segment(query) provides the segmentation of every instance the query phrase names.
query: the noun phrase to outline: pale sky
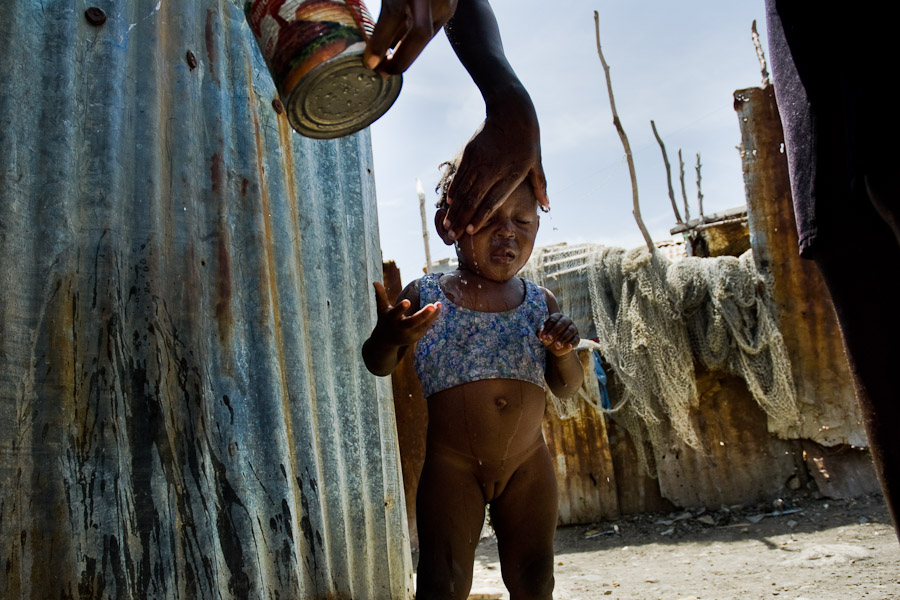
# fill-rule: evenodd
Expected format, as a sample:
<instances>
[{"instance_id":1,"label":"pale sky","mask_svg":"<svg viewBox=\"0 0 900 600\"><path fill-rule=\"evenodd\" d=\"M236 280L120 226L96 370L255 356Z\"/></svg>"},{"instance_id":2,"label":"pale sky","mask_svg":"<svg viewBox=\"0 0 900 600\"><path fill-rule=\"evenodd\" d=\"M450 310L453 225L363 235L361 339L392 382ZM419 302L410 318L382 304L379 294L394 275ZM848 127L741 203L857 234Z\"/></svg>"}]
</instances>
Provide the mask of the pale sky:
<instances>
[{"instance_id":1,"label":"pale sky","mask_svg":"<svg viewBox=\"0 0 900 600\"><path fill-rule=\"evenodd\" d=\"M761 84L760 67L750 35L754 18L767 51L763 0L744 2L717 0L687 0L676 2L657 0L492 0L508 59L532 97L541 125L543 159L552 211L543 215L536 245L588 242L632 248L644 243L632 215L632 193L623 147L613 124L603 72L596 50L593 10L599 11L601 44L610 69L617 108L634 154L643 219L655 241L673 239L668 230L676 223L668 196L664 164L650 126L653 118L667 148L680 210L682 205L677 173L677 152L680 147L686 164L685 179L692 217L698 216L695 165L697 152L701 153L704 212L710 214L745 204L739 152L740 130L733 104L733 91ZM380 236L384 259L397 261L404 284L420 276L425 259L415 178L424 182L430 226L440 162L453 157L484 119L484 105L479 93L440 32L404 76L403 87L397 102L372 128ZM432 261L453 255L452 248L444 245L430 228Z\"/></svg>"}]
</instances>

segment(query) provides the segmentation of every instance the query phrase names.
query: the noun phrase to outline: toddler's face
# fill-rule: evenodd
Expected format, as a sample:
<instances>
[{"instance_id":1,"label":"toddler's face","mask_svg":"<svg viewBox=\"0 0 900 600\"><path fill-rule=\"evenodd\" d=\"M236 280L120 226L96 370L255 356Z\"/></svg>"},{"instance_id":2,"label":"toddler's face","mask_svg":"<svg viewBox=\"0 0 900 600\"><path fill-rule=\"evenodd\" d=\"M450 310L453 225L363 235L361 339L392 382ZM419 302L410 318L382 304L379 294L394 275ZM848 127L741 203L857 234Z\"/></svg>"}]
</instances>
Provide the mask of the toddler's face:
<instances>
[{"instance_id":1,"label":"toddler's face","mask_svg":"<svg viewBox=\"0 0 900 600\"><path fill-rule=\"evenodd\" d=\"M508 280L515 276L528 260L532 252L539 226L538 203L529 183L523 182L496 211L484 227L474 234L466 234L458 241L458 253L460 262L487 279L500 282Z\"/></svg>"}]
</instances>

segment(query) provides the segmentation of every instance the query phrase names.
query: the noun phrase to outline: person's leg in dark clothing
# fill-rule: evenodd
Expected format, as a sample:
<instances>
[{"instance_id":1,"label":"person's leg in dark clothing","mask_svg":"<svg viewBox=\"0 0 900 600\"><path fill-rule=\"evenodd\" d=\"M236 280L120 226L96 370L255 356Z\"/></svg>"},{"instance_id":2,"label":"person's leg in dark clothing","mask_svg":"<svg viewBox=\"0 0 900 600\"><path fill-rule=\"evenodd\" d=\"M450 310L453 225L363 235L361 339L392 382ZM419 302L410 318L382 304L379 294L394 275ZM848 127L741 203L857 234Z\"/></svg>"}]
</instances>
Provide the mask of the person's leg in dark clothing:
<instances>
[{"instance_id":1,"label":"person's leg in dark clothing","mask_svg":"<svg viewBox=\"0 0 900 600\"><path fill-rule=\"evenodd\" d=\"M830 292L840 327L866 430L871 455L897 533L900 538L900 439L900 385L897 378L900 359L900 246L894 233L886 223L874 217L869 231L848 231L846 242L839 246L819 249L816 262ZM897 197L887 204L897 207Z\"/></svg>"}]
</instances>

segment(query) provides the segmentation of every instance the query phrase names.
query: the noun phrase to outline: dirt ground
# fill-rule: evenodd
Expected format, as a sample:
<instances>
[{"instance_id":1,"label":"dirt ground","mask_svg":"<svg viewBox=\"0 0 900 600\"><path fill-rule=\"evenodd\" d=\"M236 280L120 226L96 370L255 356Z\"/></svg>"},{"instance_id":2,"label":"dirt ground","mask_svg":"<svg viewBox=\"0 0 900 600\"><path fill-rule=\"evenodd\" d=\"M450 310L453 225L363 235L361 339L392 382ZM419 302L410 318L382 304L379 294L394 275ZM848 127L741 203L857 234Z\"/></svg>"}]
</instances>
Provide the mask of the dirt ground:
<instances>
[{"instance_id":1,"label":"dirt ground","mask_svg":"<svg viewBox=\"0 0 900 600\"><path fill-rule=\"evenodd\" d=\"M766 599L813 600L900 600L900 544L891 527L889 516L880 495L849 500L805 499L778 501L770 505L723 507L717 510L696 510L656 515L643 515L587 526L560 527L556 537L556 600L583 600L601 598L624 600L743 600ZM488 536L479 544L471 600L509 599L501 580L496 539Z\"/></svg>"}]
</instances>

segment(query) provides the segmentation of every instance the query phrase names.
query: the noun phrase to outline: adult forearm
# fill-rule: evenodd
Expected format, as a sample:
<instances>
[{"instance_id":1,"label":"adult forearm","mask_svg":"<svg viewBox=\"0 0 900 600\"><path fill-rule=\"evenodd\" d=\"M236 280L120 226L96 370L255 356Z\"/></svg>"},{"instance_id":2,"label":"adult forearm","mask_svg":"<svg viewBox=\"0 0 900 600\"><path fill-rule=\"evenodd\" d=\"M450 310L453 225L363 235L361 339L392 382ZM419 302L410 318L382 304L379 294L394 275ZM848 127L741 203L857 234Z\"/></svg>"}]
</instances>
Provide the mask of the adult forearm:
<instances>
[{"instance_id":1,"label":"adult forearm","mask_svg":"<svg viewBox=\"0 0 900 600\"><path fill-rule=\"evenodd\" d=\"M512 102L518 102L534 113L530 97L506 58L501 39L498 24L488 0L459 0L455 13L445 27L448 38L461 63L468 72L484 98L488 115L494 110L498 110Z\"/></svg>"}]
</instances>

